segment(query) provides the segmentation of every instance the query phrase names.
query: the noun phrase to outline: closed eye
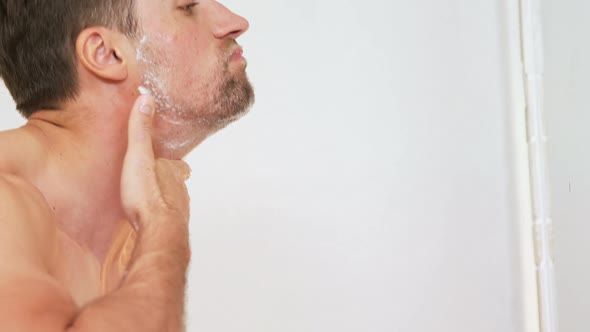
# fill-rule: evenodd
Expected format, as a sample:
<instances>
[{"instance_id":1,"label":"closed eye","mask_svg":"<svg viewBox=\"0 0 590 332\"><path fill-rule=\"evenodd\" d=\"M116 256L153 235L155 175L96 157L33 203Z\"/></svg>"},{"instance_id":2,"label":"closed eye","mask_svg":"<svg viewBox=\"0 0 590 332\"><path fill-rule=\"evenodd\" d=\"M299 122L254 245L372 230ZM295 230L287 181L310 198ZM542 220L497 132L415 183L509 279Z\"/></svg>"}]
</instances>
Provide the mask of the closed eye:
<instances>
[{"instance_id":1,"label":"closed eye","mask_svg":"<svg viewBox=\"0 0 590 332\"><path fill-rule=\"evenodd\" d=\"M180 7L179 7L181 10L189 12L189 13L193 11L191 10L199 4L199 2L194 2Z\"/></svg>"}]
</instances>

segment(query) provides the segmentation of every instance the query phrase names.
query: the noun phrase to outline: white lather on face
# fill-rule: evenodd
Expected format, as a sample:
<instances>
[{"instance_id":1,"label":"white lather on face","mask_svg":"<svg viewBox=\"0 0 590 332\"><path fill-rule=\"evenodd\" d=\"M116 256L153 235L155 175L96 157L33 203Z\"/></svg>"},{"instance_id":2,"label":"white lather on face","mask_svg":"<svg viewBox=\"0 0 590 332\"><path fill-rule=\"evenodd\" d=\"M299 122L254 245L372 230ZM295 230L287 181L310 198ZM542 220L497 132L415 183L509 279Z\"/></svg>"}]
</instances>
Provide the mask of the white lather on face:
<instances>
[{"instance_id":1,"label":"white lather on face","mask_svg":"<svg viewBox=\"0 0 590 332\"><path fill-rule=\"evenodd\" d=\"M140 67L143 72L142 77L142 85L138 87L138 91L142 94L149 94L153 96L156 106L156 111L157 121L163 121L169 129L170 134L160 136L158 143L165 149L169 151L178 151L194 144L197 139L192 135L179 135L173 133L184 133L189 126L193 125L189 119L197 117L197 114L191 114L191 110L178 104L172 100L168 91L171 86L157 72L157 70L170 70L171 65L167 62L163 54L156 54L152 51L155 47L150 47L151 42L156 41L160 43L168 44L172 42L172 38L159 34L154 37L143 36L136 51L136 58Z\"/></svg>"}]
</instances>

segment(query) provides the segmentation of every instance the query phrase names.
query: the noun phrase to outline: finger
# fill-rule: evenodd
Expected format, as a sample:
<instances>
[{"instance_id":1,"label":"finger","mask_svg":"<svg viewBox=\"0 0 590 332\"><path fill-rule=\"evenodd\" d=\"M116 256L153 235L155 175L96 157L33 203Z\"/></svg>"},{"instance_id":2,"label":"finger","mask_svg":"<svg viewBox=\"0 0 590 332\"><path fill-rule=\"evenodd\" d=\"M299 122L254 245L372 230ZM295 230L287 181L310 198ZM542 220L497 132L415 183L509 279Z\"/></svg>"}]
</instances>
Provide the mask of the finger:
<instances>
[{"instance_id":1,"label":"finger","mask_svg":"<svg viewBox=\"0 0 590 332\"><path fill-rule=\"evenodd\" d=\"M142 159L146 159L150 161L154 161L154 155L152 143L152 130L154 113L155 109L153 97L150 95L141 95L136 101L130 114L128 129L128 155Z\"/></svg>"},{"instance_id":2,"label":"finger","mask_svg":"<svg viewBox=\"0 0 590 332\"><path fill-rule=\"evenodd\" d=\"M181 160L175 160L174 163L177 170L177 174L185 181L189 179L191 177L192 171L191 167L185 162Z\"/></svg>"},{"instance_id":3,"label":"finger","mask_svg":"<svg viewBox=\"0 0 590 332\"><path fill-rule=\"evenodd\" d=\"M129 118L128 131L128 146L123 166L121 184L122 203L129 217L133 218L135 214L141 210L141 206L147 204L148 198L146 195L154 190L157 186L155 174L154 155L152 147L152 137L151 137L154 108L153 98L150 96L140 96L136 101L132 108Z\"/></svg>"},{"instance_id":4,"label":"finger","mask_svg":"<svg viewBox=\"0 0 590 332\"><path fill-rule=\"evenodd\" d=\"M185 162L181 160L158 159L156 163L156 173L157 173L165 177L171 176L175 178L180 181L185 181L189 179L191 175L191 169L189 165Z\"/></svg>"}]
</instances>

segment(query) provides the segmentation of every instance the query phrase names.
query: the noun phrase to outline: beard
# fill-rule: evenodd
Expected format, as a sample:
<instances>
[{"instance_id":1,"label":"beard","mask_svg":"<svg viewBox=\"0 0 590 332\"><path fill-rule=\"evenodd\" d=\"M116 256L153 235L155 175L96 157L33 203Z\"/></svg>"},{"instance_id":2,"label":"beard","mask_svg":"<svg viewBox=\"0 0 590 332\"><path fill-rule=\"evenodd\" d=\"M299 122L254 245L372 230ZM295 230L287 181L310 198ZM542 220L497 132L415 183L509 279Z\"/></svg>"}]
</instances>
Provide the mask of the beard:
<instances>
[{"instance_id":1,"label":"beard","mask_svg":"<svg viewBox=\"0 0 590 332\"><path fill-rule=\"evenodd\" d=\"M213 70L212 78L206 81L201 78L201 82L195 80L188 82L175 82L172 73L184 73L179 69L183 66L173 64L162 49L154 46L144 40L140 45L137 52L137 58L142 70L143 86L149 90L154 97L157 109L156 114L169 123L186 126L192 123L200 127L204 127L213 132L221 129L245 115L251 108L255 101L254 91L245 72L245 68L232 68L237 70L230 70L230 64L227 52L219 52ZM235 43L234 40L225 47L229 50ZM182 92L190 88L194 91Z\"/></svg>"},{"instance_id":2,"label":"beard","mask_svg":"<svg viewBox=\"0 0 590 332\"><path fill-rule=\"evenodd\" d=\"M249 111L254 103L255 99L254 91L244 70L232 75L229 70L229 65L226 63L224 67L222 78L213 99L213 103L207 117L203 117L201 120L206 122L211 126L218 130L239 119Z\"/></svg>"}]
</instances>

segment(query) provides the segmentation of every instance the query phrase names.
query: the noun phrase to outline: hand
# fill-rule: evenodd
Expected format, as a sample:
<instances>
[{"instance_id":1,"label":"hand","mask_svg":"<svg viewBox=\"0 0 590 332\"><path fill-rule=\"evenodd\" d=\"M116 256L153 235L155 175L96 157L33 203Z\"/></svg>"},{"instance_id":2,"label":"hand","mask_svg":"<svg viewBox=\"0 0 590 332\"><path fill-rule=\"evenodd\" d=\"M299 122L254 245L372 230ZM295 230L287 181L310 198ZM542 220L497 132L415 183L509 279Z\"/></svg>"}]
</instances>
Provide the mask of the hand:
<instances>
[{"instance_id":1,"label":"hand","mask_svg":"<svg viewBox=\"0 0 590 332\"><path fill-rule=\"evenodd\" d=\"M183 161L179 160L155 159L152 144L152 126L155 109L153 97L148 95L141 95L136 101L130 114L128 132L128 147L124 161L121 182L122 205L134 228L138 231L162 220L169 222L179 221L184 224L188 223L190 211L188 191L184 182L190 177L190 167Z\"/></svg>"}]
</instances>

